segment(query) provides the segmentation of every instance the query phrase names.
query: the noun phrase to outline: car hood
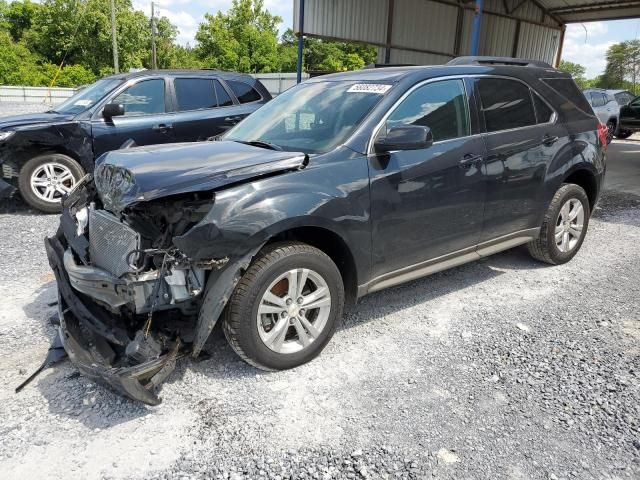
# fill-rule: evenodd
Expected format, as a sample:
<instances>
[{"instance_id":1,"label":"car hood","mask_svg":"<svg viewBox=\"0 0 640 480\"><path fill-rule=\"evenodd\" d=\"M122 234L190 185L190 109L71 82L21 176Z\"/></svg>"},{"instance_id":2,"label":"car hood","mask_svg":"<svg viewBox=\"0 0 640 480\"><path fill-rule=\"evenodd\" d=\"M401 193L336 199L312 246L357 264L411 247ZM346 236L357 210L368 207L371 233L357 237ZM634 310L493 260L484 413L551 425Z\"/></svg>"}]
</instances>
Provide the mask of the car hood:
<instances>
[{"instance_id":1,"label":"car hood","mask_svg":"<svg viewBox=\"0 0 640 480\"><path fill-rule=\"evenodd\" d=\"M97 160L94 174L95 184L105 208L118 213L131 204L183 193L214 190L220 187L269 174L303 168L307 161L307 156L302 152L275 151L229 141L214 142L181 143L132 148L106 153Z\"/></svg>"},{"instance_id":2,"label":"car hood","mask_svg":"<svg viewBox=\"0 0 640 480\"><path fill-rule=\"evenodd\" d=\"M0 130L4 130L11 129L23 126L44 123L54 123L67 121L73 119L74 115L49 112L42 112L38 113L34 113L18 115L0 118Z\"/></svg>"}]
</instances>

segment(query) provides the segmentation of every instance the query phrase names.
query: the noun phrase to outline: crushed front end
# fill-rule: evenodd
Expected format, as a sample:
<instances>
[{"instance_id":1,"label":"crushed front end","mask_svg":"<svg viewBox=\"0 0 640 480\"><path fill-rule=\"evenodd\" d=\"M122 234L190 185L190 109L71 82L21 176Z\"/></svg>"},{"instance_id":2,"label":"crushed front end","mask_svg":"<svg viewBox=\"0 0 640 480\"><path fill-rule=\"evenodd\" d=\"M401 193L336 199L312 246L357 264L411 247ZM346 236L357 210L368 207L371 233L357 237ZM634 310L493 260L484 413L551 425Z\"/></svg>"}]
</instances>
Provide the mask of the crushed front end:
<instances>
[{"instance_id":1,"label":"crushed front end","mask_svg":"<svg viewBox=\"0 0 640 480\"><path fill-rule=\"evenodd\" d=\"M105 209L97 193L91 176L87 176L64 201L60 227L56 235L45 240L47 255L58 284L60 327L60 334L65 350L82 374L107 384L133 399L152 405L161 403L155 388L173 371L177 359L188 349L193 337L208 270L217 269L225 264L227 260L195 262L179 252L172 243L173 236L181 234L204 217L212 205L212 196L202 199L192 195L169 202L157 201L140 208L132 207L117 213Z\"/></svg>"}]
</instances>

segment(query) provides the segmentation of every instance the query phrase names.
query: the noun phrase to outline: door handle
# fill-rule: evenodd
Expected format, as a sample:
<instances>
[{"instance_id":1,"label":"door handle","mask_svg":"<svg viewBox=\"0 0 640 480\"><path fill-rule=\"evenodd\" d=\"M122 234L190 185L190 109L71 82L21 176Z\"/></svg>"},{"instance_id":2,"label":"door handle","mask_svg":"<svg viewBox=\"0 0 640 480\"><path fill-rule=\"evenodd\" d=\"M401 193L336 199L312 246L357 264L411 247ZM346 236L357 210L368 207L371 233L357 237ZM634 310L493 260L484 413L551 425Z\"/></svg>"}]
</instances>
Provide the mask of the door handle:
<instances>
[{"instance_id":1,"label":"door handle","mask_svg":"<svg viewBox=\"0 0 640 480\"><path fill-rule=\"evenodd\" d=\"M556 143L559 139L559 138L560 137L556 136L545 135L542 140L542 144L546 146L550 146Z\"/></svg>"},{"instance_id":2,"label":"door handle","mask_svg":"<svg viewBox=\"0 0 640 480\"><path fill-rule=\"evenodd\" d=\"M231 117L227 117L223 120L227 123L230 123L235 124L241 121L243 117L241 116L229 116Z\"/></svg>"},{"instance_id":3,"label":"door handle","mask_svg":"<svg viewBox=\"0 0 640 480\"><path fill-rule=\"evenodd\" d=\"M164 133L173 129L173 126L170 124L159 124L152 127L152 130L157 132Z\"/></svg>"},{"instance_id":4,"label":"door handle","mask_svg":"<svg viewBox=\"0 0 640 480\"><path fill-rule=\"evenodd\" d=\"M484 158L482 155L470 154L465 154L459 162L459 166L464 169L468 169L484 160Z\"/></svg>"}]
</instances>

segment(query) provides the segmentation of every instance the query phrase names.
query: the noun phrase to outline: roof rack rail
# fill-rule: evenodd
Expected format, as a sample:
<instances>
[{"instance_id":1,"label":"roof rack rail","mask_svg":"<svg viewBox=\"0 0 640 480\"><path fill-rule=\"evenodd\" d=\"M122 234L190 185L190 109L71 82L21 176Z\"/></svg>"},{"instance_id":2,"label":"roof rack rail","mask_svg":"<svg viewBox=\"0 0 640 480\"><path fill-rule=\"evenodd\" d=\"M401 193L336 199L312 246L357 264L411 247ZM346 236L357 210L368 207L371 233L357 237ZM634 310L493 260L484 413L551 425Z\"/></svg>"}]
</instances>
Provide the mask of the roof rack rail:
<instances>
[{"instance_id":1,"label":"roof rack rail","mask_svg":"<svg viewBox=\"0 0 640 480\"><path fill-rule=\"evenodd\" d=\"M525 67L554 68L546 62L537 60L515 58L509 57L477 56L461 56L453 59L446 64L449 65L500 65L521 66Z\"/></svg>"},{"instance_id":2,"label":"roof rack rail","mask_svg":"<svg viewBox=\"0 0 640 480\"><path fill-rule=\"evenodd\" d=\"M362 68L365 69L385 68L390 67L407 67L418 66L415 64L405 64L397 63L399 64L389 63L374 63L366 65Z\"/></svg>"}]
</instances>

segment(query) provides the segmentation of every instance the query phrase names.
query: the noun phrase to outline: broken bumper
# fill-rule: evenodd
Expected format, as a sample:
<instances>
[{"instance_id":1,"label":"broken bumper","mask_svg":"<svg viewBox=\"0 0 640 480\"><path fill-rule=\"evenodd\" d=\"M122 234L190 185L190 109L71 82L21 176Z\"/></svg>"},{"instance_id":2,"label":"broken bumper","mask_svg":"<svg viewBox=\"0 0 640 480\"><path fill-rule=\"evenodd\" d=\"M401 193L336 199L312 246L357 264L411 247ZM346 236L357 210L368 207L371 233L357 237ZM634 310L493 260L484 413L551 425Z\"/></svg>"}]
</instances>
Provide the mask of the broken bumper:
<instances>
[{"instance_id":1,"label":"broken bumper","mask_svg":"<svg viewBox=\"0 0 640 480\"><path fill-rule=\"evenodd\" d=\"M48 258L58 284L58 291L61 341L70 359L77 367L81 374L107 385L132 399L137 400L149 405L158 405L161 401L154 390L174 369L181 345L179 339L169 352L155 359L131 366L127 365L118 365L115 348L124 348L130 339L122 329L109 325L90 302L84 303L83 299L73 290L64 267L64 256L65 248L57 237L45 238L45 246Z\"/></svg>"}]
</instances>

